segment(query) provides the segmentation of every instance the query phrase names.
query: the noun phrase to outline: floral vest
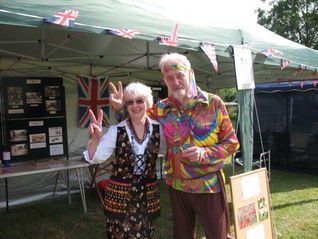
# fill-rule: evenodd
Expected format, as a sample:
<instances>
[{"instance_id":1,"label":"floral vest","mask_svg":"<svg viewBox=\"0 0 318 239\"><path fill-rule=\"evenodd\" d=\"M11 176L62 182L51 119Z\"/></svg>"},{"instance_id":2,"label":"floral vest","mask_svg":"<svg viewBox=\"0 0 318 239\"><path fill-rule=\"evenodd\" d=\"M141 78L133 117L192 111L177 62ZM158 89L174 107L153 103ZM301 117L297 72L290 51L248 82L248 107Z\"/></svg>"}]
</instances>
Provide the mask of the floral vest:
<instances>
[{"instance_id":1,"label":"floral vest","mask_svg":"<svg viewBox=\"0 0 318 239\"><path fill-rule=\"evenodd\" d=\"M134 175L135 159L133 148L129 140L125 127L117 127L117 140L115 153L116 163L105 192L104 203L105 201L105 208L104 212L106 216L118 219L123 221L128 211L127 206L133 199L130 193L133 187L138 187L143 195L145 195L148 216L152 219L156 218L160 216L160 207L159 190L156 172L156 162L158 155L160 139L159 125L153 125L153 131L148 142L144 155L145 163L145 169L142 175Z\"/></svg>"}]
</instances>

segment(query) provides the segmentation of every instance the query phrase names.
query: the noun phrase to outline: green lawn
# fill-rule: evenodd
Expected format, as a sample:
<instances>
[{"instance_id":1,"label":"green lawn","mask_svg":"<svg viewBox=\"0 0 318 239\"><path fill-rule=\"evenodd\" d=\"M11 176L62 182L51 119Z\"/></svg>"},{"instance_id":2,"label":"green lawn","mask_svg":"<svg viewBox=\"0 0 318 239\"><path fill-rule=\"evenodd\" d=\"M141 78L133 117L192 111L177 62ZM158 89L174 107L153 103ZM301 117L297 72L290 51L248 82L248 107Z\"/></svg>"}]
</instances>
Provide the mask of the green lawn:
<instances>
[{"instance_id":1,"label":"green lawn","mask_svg":"<svg viewBox=\"0 0 318 239\"><path fill-rule=\"evenodd\" d=\"M91 192L87 191L87 196L88 212L84 214L80 194L72 195L72 204L69 206L67 197L48 201L35 202L29 205L12 206L7 214L4 208L0 210L0 238L3 239L65 239L92 239L105 238L105 227L102 209L97 195L95 191ZM270 185L271 198L273 210L272 213L274 229L279 239L318 239L318 176L290 172L284 171L272 170ZM158 220L156 232L156 239L172 239L172 232L171 213L167 187L162 179L160 182L162 215ZM225 169L227 178L232 175L232 169L229 163ZM200 226L198 226L198 239L205 238ZM228 183L226 187L230 196L230 187ZM232 230L234 230L233 225L233 218L231 218ZM229 205L231 210L232 205L229 197Z\"/></svg>"}]
</instances>

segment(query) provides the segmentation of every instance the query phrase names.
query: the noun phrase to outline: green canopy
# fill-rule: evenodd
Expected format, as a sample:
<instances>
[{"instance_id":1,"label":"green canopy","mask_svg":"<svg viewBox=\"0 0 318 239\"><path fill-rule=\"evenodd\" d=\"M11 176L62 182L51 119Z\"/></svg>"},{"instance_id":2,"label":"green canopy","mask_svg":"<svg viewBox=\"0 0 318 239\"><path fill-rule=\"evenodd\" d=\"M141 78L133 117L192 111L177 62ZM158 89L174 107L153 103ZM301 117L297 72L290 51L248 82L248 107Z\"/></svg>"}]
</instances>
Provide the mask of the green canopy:
<instances>
[{"instance_id":1,"label":"green canopy","mask_svg":"<svg viewBox=\"0 0 318 239\"><path fill-rule=\"evenodd\" d=\"M1 75L32 75L36 74L47 75L63 75L75 76L79 74L108 75L112 80L130 81L134 79L145 82L161 83L161 75L158 69L158 60L163 53L170 52L178 52L187 54L195 70L197 82L211 89L231 87L236 86L234 62L229 46L246 44L252 51L255 84L272 82L304 79L318 67L318 52L283 38L256 24L249 24L249 26L239 27L234 24L230 26L221 26L217 23L188 24L181 22L166 14L169 7L153 0L148 1L138 0L105 1L97 0L86 1L82 0L57 1L11 0L2 0L0 4L0 39ZM63 9L70 9L79 12L73 28L43 22L43 18L49 18ZM157 36L170 36L177 22L179 24L178 33L179 46L164 46L157 43ZM209 59L200 47L200 42L209 42L213 44L216 52L219 71L217 73ZM134 39L128 39L108 33L106 29L128 29L139 30L141 34L136 35ZM259 51L272 48L280 52L271 57L267 57ZM280 64L282 58L288 59L289 66L281 71ZM307 67L301 74L294 74L301 64Z\"/></svg>"},{"instance_id":2,"label":"green canopy","mask_svg":"<svg viewBox=\"0 0 318 239\"><path fill-rule=\"evenodd\" d=\"M195 72L197 83L204 89L209 90L236 86L236 77L232 46L244 45L251 50L255 84L283 81L304 80L314 73L318 67L318 51L306 47L279 36L255 23L251 23L247 26L237 26L233 18L233 25L224 25L221 18L218 22L205 22L189 24L179 20L172 14L167 14L171 10L169 4L163 4L159 1L151 0L146 1L142 0L92 0L88 1L80 0L43 0L39 1L31 0L2 0L0 4L0 76L60 76L66 79L76 80L77 74L94 75L107 75L112 82L121 80L125 85L134 79L151 85L162 84L162 76L158 66L158 62L162 54L170 52L179 52L187 55ZM43 18L49 18L63 9L70 9L78 12L78 17L75 21L74 28L44 22ZM251 140L252 124L252 114L248 113L253 109L252 92L247 91L246 97L242 96L241 122L245 124L245 129ZM218 67L218 73L200 46L200 42L208 42L214 45ZM169 37L178 23L178 46L172 46L160 45L157 40L158 36ZM127 29L137 30L141 32L132 39L128 39L111 34L106 30ZM276 53L268 57L260 51L270 49ZM281 69L281 62L284 58L288 65L285 69ZM214 9L214 11L224 11L224 15L228 18L226 9ZM243 100L251 98L251 103ZM298 72L301 65L304 69ZM247 161L251 162L250 154ZM182 11L180 8L173 11Z\"/></svg>"}]
</instances>

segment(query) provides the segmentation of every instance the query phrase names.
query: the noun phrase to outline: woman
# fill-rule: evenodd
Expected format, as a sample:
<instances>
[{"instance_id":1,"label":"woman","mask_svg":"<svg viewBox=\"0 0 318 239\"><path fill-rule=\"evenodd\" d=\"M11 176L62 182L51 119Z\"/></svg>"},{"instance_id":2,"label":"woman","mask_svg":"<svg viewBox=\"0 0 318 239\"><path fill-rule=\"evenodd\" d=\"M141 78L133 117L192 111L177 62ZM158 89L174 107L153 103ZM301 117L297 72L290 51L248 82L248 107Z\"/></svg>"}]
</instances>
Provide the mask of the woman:
<instances>
[{"instance_id":1,"label":"woman","mask_svg":"<svg viewBox=\"0 0 318 239\"><path fill-rule=\"evenodd\" d=\"M151 88L141 83L130 83L124 90L124 101L129 117L125 120L116 125L110 127L105 135L102 136L102 122L103 112L100 110L98 120L90 109L91 123L88 128L91 135L91 139L87 151L84 152L85 159L90 163L95 164L105 162L114 152L116 160L113 171L107 186L104 199L105 203L106 228L108 238L124 239L131 238L153 238L155 226L156 218L160 216L160 210L159 191L156 173L156 161L159 153L166 153L165 142L161 125L157 122L147 117L146 113L148 109L152 107L153 101Z\"/></svg>"}]
</instances>

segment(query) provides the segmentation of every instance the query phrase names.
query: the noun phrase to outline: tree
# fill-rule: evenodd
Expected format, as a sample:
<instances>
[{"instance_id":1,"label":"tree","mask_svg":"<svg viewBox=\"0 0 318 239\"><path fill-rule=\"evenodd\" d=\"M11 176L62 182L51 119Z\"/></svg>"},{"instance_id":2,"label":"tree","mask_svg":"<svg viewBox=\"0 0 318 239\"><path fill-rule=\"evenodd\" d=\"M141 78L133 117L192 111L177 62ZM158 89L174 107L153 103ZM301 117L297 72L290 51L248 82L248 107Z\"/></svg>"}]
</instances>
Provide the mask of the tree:
<instances>
[{"instance_id":1,"label":"tree","mask_svg":"<svg viewBox=\"0 0 318 239\"><path fill-rule=\"evenodd\" d=\"M314 49L318 50L318 23L318 0L272 0L269 4L272 8L268 11L259 8L257 11L258 15L258 24L259 24L281 36L306 46Z\"/></svg>"}]
</instances>

